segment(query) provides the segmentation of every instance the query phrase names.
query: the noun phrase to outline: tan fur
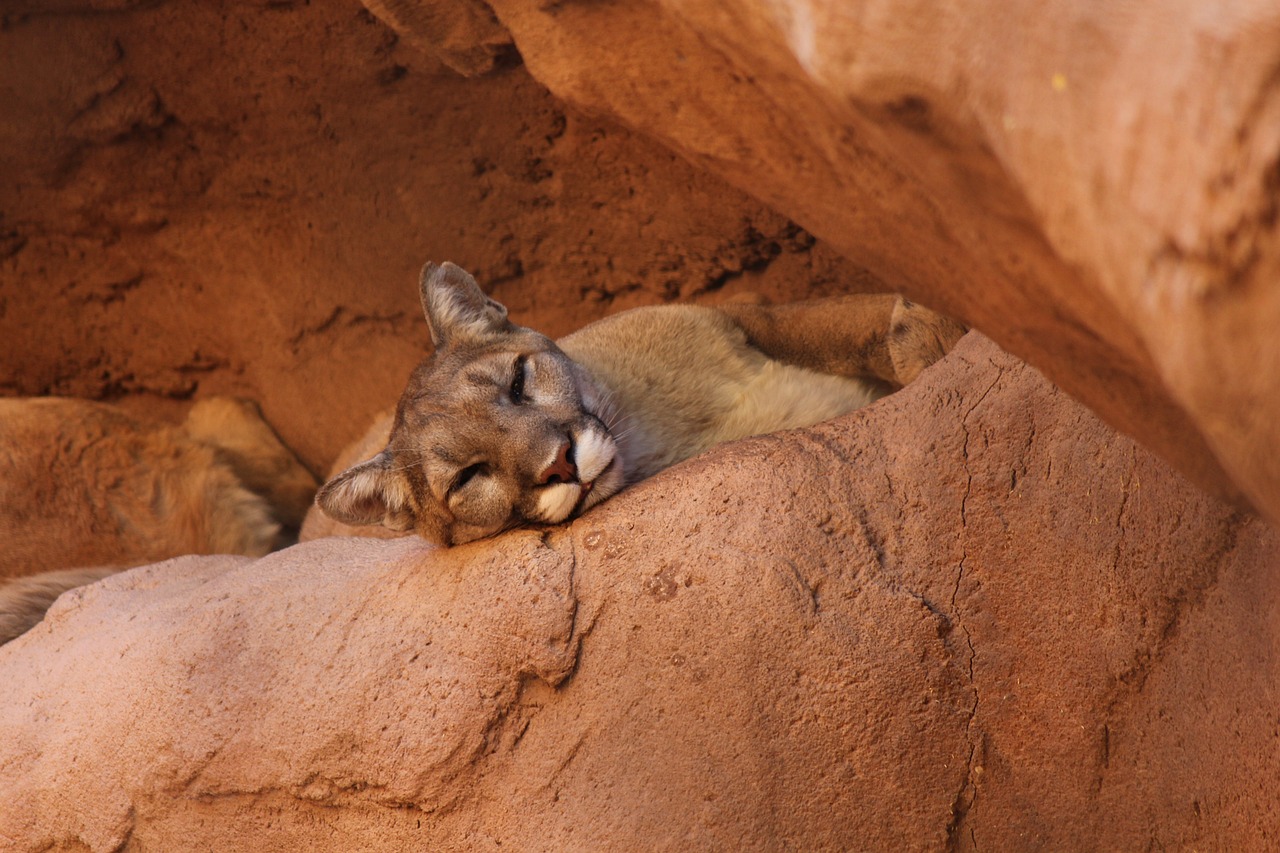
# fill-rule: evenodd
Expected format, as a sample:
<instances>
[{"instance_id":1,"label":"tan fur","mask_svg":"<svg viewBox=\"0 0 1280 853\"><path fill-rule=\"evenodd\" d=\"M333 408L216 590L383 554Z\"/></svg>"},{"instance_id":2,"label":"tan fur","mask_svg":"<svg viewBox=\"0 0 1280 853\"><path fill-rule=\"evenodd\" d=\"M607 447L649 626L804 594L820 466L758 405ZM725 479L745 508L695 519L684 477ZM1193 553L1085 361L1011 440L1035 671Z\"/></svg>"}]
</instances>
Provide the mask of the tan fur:
<instances>
[{"instance_id":1,"label":"tan fur","mask_svg":"<svg viewBox=\"0 0 1280 853\"><path fill-rule=\"evenodd\" d=\"M225 397L214 397L199 401L192 407L182 428L187 438L214 449L222 461L228 465L248 490L264 497L272 508L274 516L286 529L297 530L310 506L318 485L316 478L279 439L263 418L256 405L247 400Z\"/></svg>"},{"instance_id":2,"label":"tan fur","mask_svg":"<svg viewBox=\"0 0 1280 853\"><path fill-rule=\"evenodd\" d=\"M602 320L556 342L508 321L506 309L483 293L470 275L448 263L424 267L419 290L437 352L417 369L400 401L385 449L331 479L317 495L317 504L331 517L347 525L380 524L446 545L468 542L525 523L556 523L575 517L626 486L718 443L764 432L809 425L855 409L910 380L947 350L965 330L955 322L894 296L853 296L775 307L743 302L714 309L680 305L637 309Z\"/></svg>"},{"instance_id":3,"label":"tan fur","mask_svg":"<svg viewBox=\"0 0 1280 853\"><path fill-rule=\"evenodd\" d=\"M60 595L69 590L90 584L123 570L123 567L99 567L88 569L73 569L48 572L30 577L12 579L0 587L0 646L18 637L41 621L48 610Z\"/></svg>"},{"instance_id":4,"label":"tan fur","mask_svg":"<svg viewBox=\"0 0 1280 853\"><path fill-rule=\"evenodd\" d=\"M292 540L316 486L314 478L273 434L251 403L219 397L195 404L182 426L141 422L108 405L70 398L0 399L0 553L0 578L17 578L71 567L112 566L116 569L78 569L88 576L187 554L227 553L260 556ZM9 612L9 607L29 607L75 574L27 576L18 587L0 586L0 620L30 621Z\"/></svg>"}]
</instances>

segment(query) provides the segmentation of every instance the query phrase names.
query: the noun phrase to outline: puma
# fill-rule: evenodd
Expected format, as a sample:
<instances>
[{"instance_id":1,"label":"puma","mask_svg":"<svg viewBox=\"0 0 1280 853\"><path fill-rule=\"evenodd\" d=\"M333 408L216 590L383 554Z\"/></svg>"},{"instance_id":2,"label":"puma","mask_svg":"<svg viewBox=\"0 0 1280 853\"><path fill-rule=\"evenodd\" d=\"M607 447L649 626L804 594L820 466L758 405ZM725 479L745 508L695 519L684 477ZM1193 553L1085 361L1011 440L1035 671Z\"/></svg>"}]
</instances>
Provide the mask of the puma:
<instances>
[{"instance_id":1,"label":"puma","mask_svg":"<svg viewBox=\"0 0 1280 853\"><path fill-rule=\"evenodd\" d=\"M577 516L628 486L717 443L776 430L806 426L852 411L913 380L921 370L944 355L965 331L960 324L894 295L853 295L779 306L732 304L718 308L667 306L635 309L603 319L557 341L509 321L505 306L486 296L471 276L453 264L426 264L420 279L420 298L436 350L413 373L397 407L386 447L331 479L317 493L316 505L335 521L351 525L379 524L445 546L470 542L524 524L556 524Z\"/></svg>"},{"instance_id":2,"label":"puma","mask_svg":"<svg viewBox=\"0 0 1280 853\"><path fill-rule=\"evenodd\" d=\"M317 480L279 440L251 402L217 397L195 403L182 425L144 422L105 404L65 398L0 399L0 565L0 644L34 626L60 593L125 569L181 555L222 553L261 556L292 541L315 492Z\"/></svg>"}]
</instances>

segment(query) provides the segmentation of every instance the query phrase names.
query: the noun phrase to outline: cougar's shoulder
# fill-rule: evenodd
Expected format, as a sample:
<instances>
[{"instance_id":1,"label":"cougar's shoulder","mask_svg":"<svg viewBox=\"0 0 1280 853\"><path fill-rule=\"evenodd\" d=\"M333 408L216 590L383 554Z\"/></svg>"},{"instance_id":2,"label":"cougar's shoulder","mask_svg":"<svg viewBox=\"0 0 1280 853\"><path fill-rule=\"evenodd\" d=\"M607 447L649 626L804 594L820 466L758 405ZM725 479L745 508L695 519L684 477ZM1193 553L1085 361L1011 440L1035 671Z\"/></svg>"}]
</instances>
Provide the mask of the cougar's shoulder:
<instances>
[{"instance_id":1,"label":"cougar's shoulder","mask_svg":"<svg viewBox=\"0 0 1280 853\"><path fill-rule=\"evenodd\" d=\"M727 312L709 307L675 305L635 309L601 320L559 341L562 348L591 371L615 396L617 404L637 430L628 452L637 478L645 477L719 443L772 431L810 425L857 409L884 393L882 388L859 378L825 373L773 358L753 344L743 326Z\"/></svg>"}]
</instances>

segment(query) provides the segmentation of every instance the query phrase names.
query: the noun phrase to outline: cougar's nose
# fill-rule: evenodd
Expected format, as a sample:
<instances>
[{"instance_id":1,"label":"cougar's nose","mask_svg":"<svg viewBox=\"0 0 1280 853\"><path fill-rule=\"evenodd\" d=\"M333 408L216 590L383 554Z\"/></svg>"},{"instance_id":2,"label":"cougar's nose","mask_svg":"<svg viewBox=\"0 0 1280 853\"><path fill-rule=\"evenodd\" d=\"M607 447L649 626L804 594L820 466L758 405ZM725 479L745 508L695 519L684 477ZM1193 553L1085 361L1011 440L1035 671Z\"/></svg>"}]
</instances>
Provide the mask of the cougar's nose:
<instances>
[{"instance_id":1,"label":"cougar's nose","mask_svg":"<svg viewBox=\"0 0 1280 853\"><path fill-rule=\"evenodd\" d=\"M542 472L538 479L539 485L574 482L578 476L573 456L573 444L567 440L559 449L555 461Z\"/></svg>"}]
</instances>

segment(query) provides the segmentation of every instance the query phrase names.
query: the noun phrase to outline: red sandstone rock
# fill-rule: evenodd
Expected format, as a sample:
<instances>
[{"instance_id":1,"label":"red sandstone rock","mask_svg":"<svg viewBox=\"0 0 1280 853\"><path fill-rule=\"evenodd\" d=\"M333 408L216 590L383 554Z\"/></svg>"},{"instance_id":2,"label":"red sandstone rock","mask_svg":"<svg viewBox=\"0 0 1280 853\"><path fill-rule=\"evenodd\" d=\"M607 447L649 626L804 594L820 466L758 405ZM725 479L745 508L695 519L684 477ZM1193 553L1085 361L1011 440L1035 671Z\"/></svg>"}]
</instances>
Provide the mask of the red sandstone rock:
<instances>
[{"instance_id":1,"label":"red sandstone rock","mask_svg":"<svg viewBox=\"0 0 1280 853\"><path fill-rule=\"evenodd\" d=\"M414 540L322 539L262 559L190 558L133 571L64 599L42 626L0 651L0 825L15 850L133 847L151 849L521 849L701 847L1074 849L1168 847L1259 849L1280 830L1273 780L1280 771L1274 715L1280 671L1275 531L1202 495L1150 454L1116 434L1026 366L974 334L909 389L830 425L723 446L629 490L565 529L522 532L442 552Z\"/></svg>"},{"instance_id":2,"label":"red sandstone rock","mask_svg":"<svg viewBox=\"0 0 1280 853\"><path fill-rule=\"evenodd\" d=\"M380 19L412 41L414 46L431 54L453 70L468 77L492 71L506 59L513 62L517 60L510 35L497 21L491 9L480 0L454 0L448 3L426 4L403 3L398 0L369 0L364 4Z\"/></svg>"}]
</instances>

